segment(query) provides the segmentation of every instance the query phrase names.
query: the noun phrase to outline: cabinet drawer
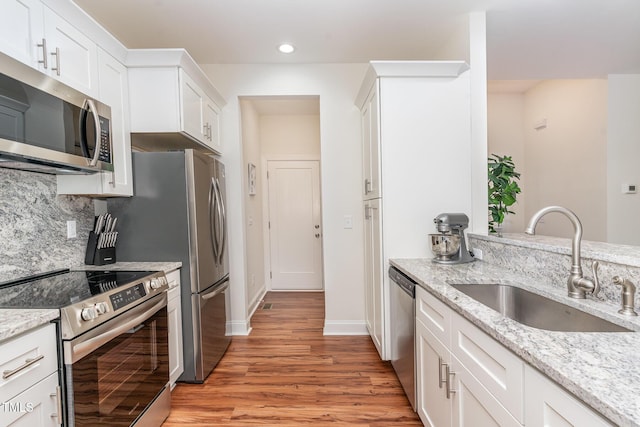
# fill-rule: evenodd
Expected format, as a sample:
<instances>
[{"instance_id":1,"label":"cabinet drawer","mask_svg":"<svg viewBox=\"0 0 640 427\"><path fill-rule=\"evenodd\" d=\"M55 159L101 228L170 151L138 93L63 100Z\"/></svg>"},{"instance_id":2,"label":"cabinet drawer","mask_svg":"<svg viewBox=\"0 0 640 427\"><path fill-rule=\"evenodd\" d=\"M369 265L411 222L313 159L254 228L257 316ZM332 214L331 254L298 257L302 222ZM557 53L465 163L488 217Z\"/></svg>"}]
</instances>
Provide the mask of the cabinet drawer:
<instances>
[{"instance_id":1,"label":"cabinet drawer","mask_svg":"<svg viewBox=\"0 0 640 427\"><path fill-rule=\"evenodd\" d=\"M421 321L428 330L446 346L450 346L451 316L451 309L428 292L416 285L416 318Z\"/></svg>"},{"instance_id":2,"label":"cabinet drawer","mask_svg":"<svg viewBox=\"0 0 640 427\"><path fill-rule=\"evenodd\" d=\"M57 370L57 358L55 325L50 324L36 330L4 342L0 346L0 371L2 375L0 379L0 402L7 401Z\"/></svg>"},{"instance_id":3,"label":"cabinet drawer","mask_svg":"<svg viewBox=\"0 0 640 427\"><path fill-rule=\"evenodd\" d=\"M4 401L0 407L2 414L0 418L0 427L37 426L56 426L60 425L62 407L60 401L57 373L53 373L44 379L8 401Z\"/></svg>"},{"instance_id":4,"label":"cabinet drawer","mask_svg":"<svg viewBox=\"0 0 640 427\"><path fill-rule=\"evenodd\" d=\"M523 422L523 408L524 365L523 361L489 336L462 317L452 312L452 327L451 350L453 354L480 382L519 422Z\"/></svg>"},{"instance_id":5,"label":"cabinet drawer","mask_svg":"<svg viewBox=\"0 0 640 427\"><path fill-rule=\"evenodd\" d=\"M543 426L550 427L579 427L583 426L598 427L610 427L614 425L603 418L597 413L574 397L545 376L530 366L526 366L525 370L526 382L526 416L525 425L535 427Z\"/></svg>"}]
</instances>

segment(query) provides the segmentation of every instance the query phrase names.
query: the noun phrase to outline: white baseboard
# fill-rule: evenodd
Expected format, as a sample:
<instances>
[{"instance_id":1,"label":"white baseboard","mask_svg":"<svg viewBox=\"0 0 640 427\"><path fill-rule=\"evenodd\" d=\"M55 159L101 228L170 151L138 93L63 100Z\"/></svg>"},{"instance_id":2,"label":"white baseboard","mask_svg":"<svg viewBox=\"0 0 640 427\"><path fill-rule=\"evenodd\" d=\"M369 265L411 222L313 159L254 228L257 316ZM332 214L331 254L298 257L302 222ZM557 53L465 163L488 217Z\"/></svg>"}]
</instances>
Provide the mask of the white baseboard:
<instances>
[{"instance_id":1,"label":"white baseboard","mask_svg":"<svg viewBox=\"0 0 640 427\"><path fill-rule=\"evenodd\" d=\"M369 335L366 325L364 321L325 321L323 335Z\"/></svg>"},{"instance_id":2,"label":"white baseboard","mask_svg":"<svg viewBox=\"0 0 640 427\"><path fill-rule=\"evenodd\" d=\"M254 315L256 310L258 309L260 303L268 291L263 287L261 292L256 296L250 304L249 307L249 320Z\"/></svg>"},{"instance_id":3,"label":"white baseboard","mask_svg":"<svg viewBox=\"0 0 640 427\"><path fill-rule=\"evenodd\" d=\"M252 330L250 323L247 319L246 321L235 321L227 322L226 327L227 333L233 336L248 336Z\"/></svg>"}]
</instances>

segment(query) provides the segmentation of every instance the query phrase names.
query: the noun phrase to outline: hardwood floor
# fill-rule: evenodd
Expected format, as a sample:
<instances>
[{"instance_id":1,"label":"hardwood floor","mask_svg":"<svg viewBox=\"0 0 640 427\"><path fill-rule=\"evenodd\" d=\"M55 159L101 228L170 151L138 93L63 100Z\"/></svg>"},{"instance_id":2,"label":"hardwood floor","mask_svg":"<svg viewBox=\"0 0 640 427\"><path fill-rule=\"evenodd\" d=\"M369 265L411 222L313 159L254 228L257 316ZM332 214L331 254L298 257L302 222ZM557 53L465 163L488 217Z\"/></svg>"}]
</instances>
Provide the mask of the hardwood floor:
<instances>
[{"instance_id":1,"label":"hardwood floor","mask_svg":"<svg viewBox=\"0 0 640 427\"><path fill-rule=\"evenodd\" d=\"M353 425L383 427L392 426L422 426L421 422L410 406L390 364L380 360L369 336L323 336L324 293L268 293L263 304L272 304L270 309L259 308L252 319L252 334L247 337L234 337L226 354L204 384L178 384L172 394L172 410L163 427L194 426L268 426L316 425L346 426Z\"/></svg>"}]
</instances>

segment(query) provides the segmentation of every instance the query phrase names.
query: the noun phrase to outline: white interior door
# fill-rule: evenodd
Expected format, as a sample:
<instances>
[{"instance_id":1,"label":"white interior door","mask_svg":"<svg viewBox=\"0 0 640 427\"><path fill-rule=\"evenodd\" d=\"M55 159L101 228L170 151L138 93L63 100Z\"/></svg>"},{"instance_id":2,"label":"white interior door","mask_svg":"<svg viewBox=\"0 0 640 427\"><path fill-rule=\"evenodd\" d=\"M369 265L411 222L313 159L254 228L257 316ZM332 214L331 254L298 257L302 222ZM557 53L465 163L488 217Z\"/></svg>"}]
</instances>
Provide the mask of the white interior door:
<instances>
[{"instance_id":1,"label":"white interior door","mask_svg":"<svg viewBox=\"0 0 640 427\"><path fill-rule=\"evenodd\" d=\"M323 290L322 267L322 235L320 206L319 161L268 161L268 167L270 251L271 271L271 290Z\"/></svg>"}]
</instances>

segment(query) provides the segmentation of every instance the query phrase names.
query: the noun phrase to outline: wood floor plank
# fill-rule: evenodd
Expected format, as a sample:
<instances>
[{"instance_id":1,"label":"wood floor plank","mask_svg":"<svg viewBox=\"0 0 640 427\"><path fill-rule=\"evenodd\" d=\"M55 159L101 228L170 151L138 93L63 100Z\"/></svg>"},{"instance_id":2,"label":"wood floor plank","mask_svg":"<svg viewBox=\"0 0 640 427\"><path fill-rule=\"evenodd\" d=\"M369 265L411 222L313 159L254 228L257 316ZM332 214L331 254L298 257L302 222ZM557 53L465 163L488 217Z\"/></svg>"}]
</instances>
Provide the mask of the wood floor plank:
<instances>
[{"instance_id":1,"label":"wood floor plank","mask_svg":"<svg viewBox=\"0 0 640 427\"><path fill-rule=\"evenodd\" d=\"M163 427L203 426L296 426L305 425L338 427L355 425L375 427L402 426L421 426L419 419L410 406L390 364L381 361L369 337L357 336L323 336L324 316L324 294L317 292L302 293L279 292L268 293L260 307L271 304L269 309L259 308L252 319L252 333L246 337L234 337L229 349L214 371L203 384L178 384L172 394L172 410Z\"/></svg>"}]
</instances>

